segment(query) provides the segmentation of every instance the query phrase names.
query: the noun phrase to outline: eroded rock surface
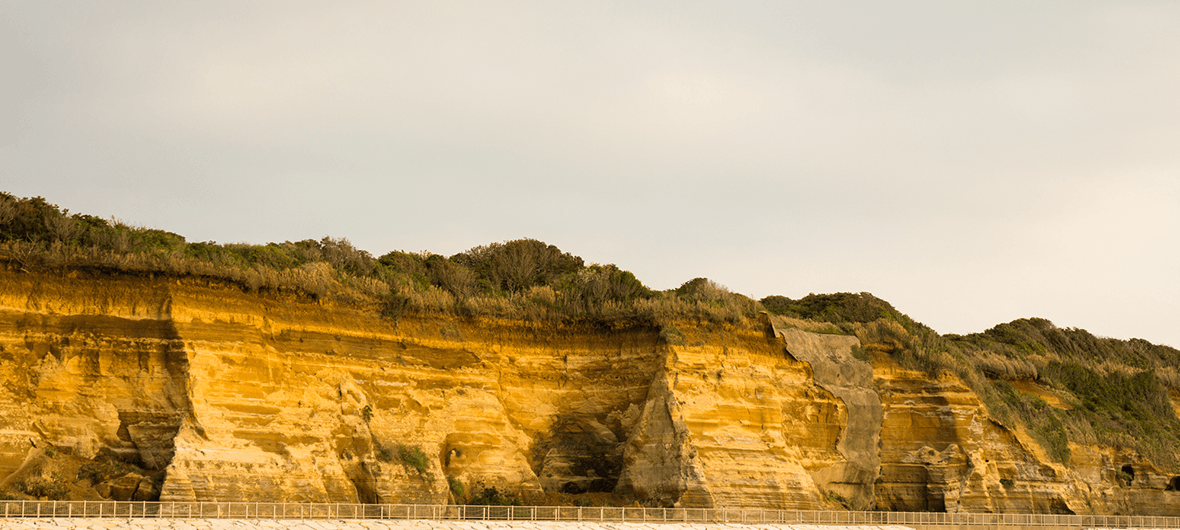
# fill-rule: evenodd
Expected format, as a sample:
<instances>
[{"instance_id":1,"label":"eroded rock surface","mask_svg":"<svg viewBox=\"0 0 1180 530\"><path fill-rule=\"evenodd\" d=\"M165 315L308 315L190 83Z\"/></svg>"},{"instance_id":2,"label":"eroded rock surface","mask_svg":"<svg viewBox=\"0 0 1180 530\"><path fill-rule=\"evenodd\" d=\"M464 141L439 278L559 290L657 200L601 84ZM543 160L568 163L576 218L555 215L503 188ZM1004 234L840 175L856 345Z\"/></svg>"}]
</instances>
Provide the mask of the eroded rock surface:
<instances>
[{"instance_id":1,"label":"eroded rock surface","mask_svg":"<svg viewBox=\"0 0 1180 530\"><path fill-rule=\"evenodd\" d=\"M835 447L844 418L839 402L812 382L809 370L760 328L684 322L685 345L667 345L654 328L638 324L612 328L440 317L392 321L367 308L333 306L288 296L253 294L196 279L27 274L8 271L0 284L4 435L0 464L9 474L23 464L34 444L57 447L88 459L104 451L150 470L167 469L158 497L163 500L270 500L333 502L452 502L452 482L468 492L488 486L538 499L542 494L627 491L637 501L657 505L731 505L819 507L825 505L808 471L842 459ZM124 496L134 476L100 485L107 497Z\"/></svg>"},{"instance_id":2,"label":"eroded rock surface","mask_svg":"<svg viewBox=\"0 0 1180 530\"><path fill-rule=\"evenodd\" d=\"M815 384L807 365L791 356L780 341L762 325L746 328L680 325L684 343L669 346L666 363L652 384L637 425L627 443L623 487L640 497L654 499L661 503L704 507L741 505L751 507L816 509L828 506L811 474L846 461L836 448L846 421L845 407L832 394Z\"/></svg>"},{"instance_id":3,"label":"eroded rock surface","mask_svg":"<svg viewBox=\"0 0 1180 530\"><path fill-rule=\"evenodd\" d=\"M847 412L846 423L836 447L845 460L813 472L813 477L820 486L849 500L851 507L861 509L873 506L875 502L874 486L879 476L879 451L882 420L882 402L873 387L873 370L871 364L854 356L860 345L856 337L818 334L794 329L777 329L777 334L783 339L790 354L810 364L816 383L839 398Z\"/></svg>"},{"instance_id":4,"label":"eroded rock surface","mask_svg":"<svg viewBox=\"0 0 1180 530\"><path fill-rule=\"evenodd\" d=\"M1168 490L1169 477L1161 473L1137 453L1107 447L1072 444L1069 466L1054 461L1025 433L1008 428L992 420L980 399L958 378L945 372L936 378L922 372L902 369L888 358L874 358L874 381L884 407L881 435L881 477L875 490L879 510L1014 513L1177 515L1180 511L1180 492ZM1121 481L1118 476L1123 467L1136 471L1134 481Z\"/></svg>"},{"instance_id":5,"label":"eroded rock surface","mask_svg":"<svg viewBox=\"0 0 1180 530\"><path fill-rule=\"evenodd\" d=\"M1068 466L1050 461L1030 439L991 420L976 396L958 379L903 370L884 358L859 361L856 338L773 329L764 318L737 325L690 321L669 323L681 339L669 344L658 327L643 323L565 324L441 316L385 318L374 308L346 306L283 294L255 293L204 279L82 271L34 275L10 267L0 271L0 478L0 486L69 469L76 475L71 496L143 500L446 503L489 486L536 502L562 495L607 494L652 506L730 506L813 509L848 507L860 509L1175 514L1180 480L1161 474L1139 456L1101 447L1077 446ZM1122 465L1133 467L1134 480L1121 480ZM73 468L49 465L67 454Z\"/></svg>"}]
</instances>

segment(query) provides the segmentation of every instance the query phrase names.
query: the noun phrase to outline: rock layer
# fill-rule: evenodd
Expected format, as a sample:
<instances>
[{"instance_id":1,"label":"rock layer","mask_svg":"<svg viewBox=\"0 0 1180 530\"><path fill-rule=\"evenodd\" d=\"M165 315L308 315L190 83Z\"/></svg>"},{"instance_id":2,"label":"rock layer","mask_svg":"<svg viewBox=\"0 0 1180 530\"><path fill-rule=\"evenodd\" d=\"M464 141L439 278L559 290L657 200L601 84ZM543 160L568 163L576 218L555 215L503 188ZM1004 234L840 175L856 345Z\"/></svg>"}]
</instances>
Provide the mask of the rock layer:
<instances>
[{"instance_id":1,"label":"rock layer","mask_svg":"<svg viewBox=\"0 0 1180 530\"><path fill-rule=\"evenodd\" d=\"M984 405L962 380L946 372L934 378L926 373L902 369L887 356L874 357L874 382L884 407L881 434L881 476L876 487L877 507L884 510L1013 513L1175 515L1180 513L1180 492L1167 489L1170 479L1138 454L1109 447L1071 444L1072 456L1068 466L1051 460L1040 446L1022 431L1007 428L990 418ZM1135 471L1134 481L1119 481L1118 474L1125 467Z\"/></svg>"},{"instance_id":2,"label":"rock layer","mask_svg":"<svg viewBox=\"0 0 1180 530\"><path fill-rule=\"evenodd\" d=\"M674 321L675 334L648 323L554 323L431 315L390 320L372 308L338 304L282 293L253 293L212 280L82 271L35 275L8 267L0 281L0 477L24 476L50 449L97 462L113 459L137 466L122 477L94 476L92 495L110 497L136 483L132 496L167 500L446 503L490 486L535 501L559 495L607 494L653 506L730 506L813 509L838 507L916 510L1172 514L1178 504L1170 480L1137 455L1079 445L1069 466L1050 462L1029 438L992 421L977 398L958 379L903 370L881 355L870 363L854 358L860 344L852 337L773 329L765 319L738 324ZM1134 466L1135 480L1119 484L1122 465Z\"/></svg>"},{"instance_id":3,"label":"rock layer","mask_svg":"<svg viewBox=\"0 0 1180 530\"><path fill-rule=\"evenodd\" d=\"M331 305L287 295L247 293L227 285L191 278L118 276L81 271L59 276L5 272L0 277L3 442L0 465L9 474L27 460L34 445L53 446L88 459L108 453L150 469L166 469L161 500L267 500L338 502L449 502L454 482L468 493L488 486L538 499L541 494L627 491L637 501L661 505L710 506L716 504L819 507L824 503L807 470L842 459L834 446L843 418L841 404L812 383L807 365L790 357L761 327L681 324L689 343L666 345L656 328L641 324L603 326L431 317L388 319L367 308ZM660 441L665 435L678 439L679 454Z\"/></svg>"},{"instance_id":4,"label":"rock layer","mask_svg":"<svg viewBox=\"0 0 1180 530\"><path fill-rule=\"evenodd\" d=\"M808 365L792 357L768 327L693 326L678 324L684 343L670 346L666 366L653 382L636 428L627 443L622 486L629 492L667 504L678 501L689 506L734 506L815 509L827 506L812 473L846 461L836 447L847 416L844 404L830 393L815 385Z\"/></svg>"}]
</instances>

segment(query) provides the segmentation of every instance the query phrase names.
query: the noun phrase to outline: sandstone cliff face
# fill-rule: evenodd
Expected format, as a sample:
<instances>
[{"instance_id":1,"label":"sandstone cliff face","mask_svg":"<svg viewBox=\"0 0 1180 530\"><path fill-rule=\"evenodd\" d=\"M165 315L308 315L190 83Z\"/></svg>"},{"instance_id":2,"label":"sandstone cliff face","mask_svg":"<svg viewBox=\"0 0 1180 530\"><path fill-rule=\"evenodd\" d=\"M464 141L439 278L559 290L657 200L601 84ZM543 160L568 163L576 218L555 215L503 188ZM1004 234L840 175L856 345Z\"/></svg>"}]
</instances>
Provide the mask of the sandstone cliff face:
<instances>
[{"instance_id":1,"label":"sandstone cliff face","mask_svg":"<svg viewBox=\"0 0 1180 530\"><path fill-rule=\"evenodd\" d=\"M995 513L1043 513L1180 515L1180 491L1169 487L1170 479L1137 454L1108 447L1071 444L1072 456L1068 466L1052 461L1038 444L1023 432L1010 430L989 418L985 407L962 381L948 373L934 379L924 373L902 369L887 357L879 356L874 359L874 382L884 408L881 432L881 477L876 487L877 507L884 510ZM1135 473L1133 481L1119 481L1118 472L1126 470Z\"/></svg>"},{"instance_id":2,"label":"sandstone cliff face","mask_svg":"<svg viewBox=\"0 0 1180 530\"><path fill-rule=\"evenodd\" d=\"M627 443L622 487L642 498L650 498L669 504L680 498L682 505L815 509L828 507L813 474L846 462L837 445L846 422L846 408L835 396L814 384L809 367L791 356L766 322L758 329L735 329L718 326L679 326L685 337L681 344L671 345L666 364L654 380L637 425Z\"/></svg>"},{"instance_id":3,"label":"sandstone cliff face","mask_svg":"<svg viewBox=\"0 0 1180 530\"><path fill-rule=\"evenodd\" d=\"M138 462L150 469L163 469L173 457L175 435L189 410L187 364L183 344L167 317L169 299L160 288L162 281L113 278L102 283L73 279L47 281L34 275L5 273L0 304L0 434L0 474L5 476L21 466L35 443L48 441L91 457L102 449Z\"/></svg>"},{"instance_id":4,"label":"sandstone cliff face","mask_svg":"<svg viewBox=\"0 0 1180 530\"><path fill-rule=\"evenodd\" d=\"M964 383L948 374L932 380L928 374L901 369L886 359L878 359L875 381L885 409L881 437L881 482L877 487L878 505L889 510L1045 513L1076 513L1083 507L1069 505L1079 495L1062 465L1048 463L1048 458L1028 450L1030 442L989 419L983 405Z\"/></svg>"},{"instance_id":5,"label":"sandstone cliff face","mask_svg":"<svg viewBox=\"0 0 1180 530\"><path fill-rule=\"evenodd\" d=\"M97 496L129 488L138 499L453 503L452 482L471 493L482 485L520 493L526 501L600 491L650 505L725 506L816 509L839 507L917 510L1173 513L1177 504L1167 478L1137 457L1104 448L1077 447L1069 467L1051 463L1027 438L990 421L982 404L955 378L935 379L877 359L871 364L853 358L856 338L773 329L767 321L739 325L675 322L679 339L669 344L657 328L639 324L612 327L443 317L384 319L376 311L272 293L253 294L202 279L124 275L82 271L59 274L32 274L9 269L0 271L0 479L43 460L48 446L82 459L116 458L139 466L138 475L93 485ZM1122 465L1135 466L1131 484L1118 485Z\"/></svg>"},{"instance_id":6,"label":"sandstone cliff face","mask_svg":"<svg viewBox=\"0 0 1180 530\"><path fill-rule=\"evenodd\" d=\"M0 468L8 475L30 457L33 444L56 446L88 459L107 451L149 469L167 469L158 497L164 500L271 500L349 502L448 502L452 496L448 480L521 492L526 499L543 494L623 491L648 504L791 506L814 508L825 505L809 472L843 460L835 446L845 416L840 402L812 383L808 366L790 357L765 330L685 323L686 344L669 347L654 328L633 325L617 329L446 318L388 320L365 308L331 306L292 297L252 294L195 279L7 273L0 274L0 374L3 378ZM424 453L421 465L402 460L406 450Z\"/></svg>"}]
</instances>

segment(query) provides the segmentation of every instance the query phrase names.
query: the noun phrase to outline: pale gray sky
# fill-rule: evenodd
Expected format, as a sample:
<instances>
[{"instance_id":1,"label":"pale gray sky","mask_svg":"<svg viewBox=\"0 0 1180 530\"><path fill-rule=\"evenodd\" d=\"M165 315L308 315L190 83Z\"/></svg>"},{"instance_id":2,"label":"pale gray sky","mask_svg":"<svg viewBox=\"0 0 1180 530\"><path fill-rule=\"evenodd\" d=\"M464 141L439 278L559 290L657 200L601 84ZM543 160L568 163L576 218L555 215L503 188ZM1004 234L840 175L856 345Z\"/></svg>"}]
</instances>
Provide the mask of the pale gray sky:
<instances>
[{"instance_id":1,"label":"pale gray sky","mask_svg":"<svg viewBox=\"0 0 1180 530\"><path fill-rule=\"evenodd\" d=\"M1171 1L691 2L70 2L2 0L0 15L0 188L20 196L41 195L65 208L174 231L193 241L253 242L344 236L376 256L395 249L451 254L478 244L534 237L595 262L616 263L661 290L704 275L750 297L868 290L940 332L967 333L1029 315L1119 338L1139 337L1180 348L1180 3Z\"/></svg>"}]
</instances>

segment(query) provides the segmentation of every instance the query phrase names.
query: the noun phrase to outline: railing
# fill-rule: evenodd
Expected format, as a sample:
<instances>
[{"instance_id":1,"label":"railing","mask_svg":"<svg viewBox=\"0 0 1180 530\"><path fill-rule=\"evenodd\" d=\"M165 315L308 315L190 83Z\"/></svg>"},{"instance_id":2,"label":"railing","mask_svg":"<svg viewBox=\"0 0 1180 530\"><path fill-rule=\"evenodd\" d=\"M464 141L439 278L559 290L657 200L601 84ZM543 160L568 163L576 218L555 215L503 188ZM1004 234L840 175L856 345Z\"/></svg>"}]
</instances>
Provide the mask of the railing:
<instances>
[{"instance_id":1,"label":"railing","mask_svg":"<svg viewBox=\"0 0 1180 530\"><path fill-rule=\"evenodd\" d=\"M1058 528L1180 528L1180 517L1079 515L898 512L812 511L745 508L684 508L417 505L321 503L179 502L63 501L11 501L0 501L0 516L28 518L83 517L113 518L183 518L295 519L481 520L494 521L571 521L604 522L785 524L836 525L970 526L999 528L1018 526L1040 526Z\"/></svg>"}]
</instances>

